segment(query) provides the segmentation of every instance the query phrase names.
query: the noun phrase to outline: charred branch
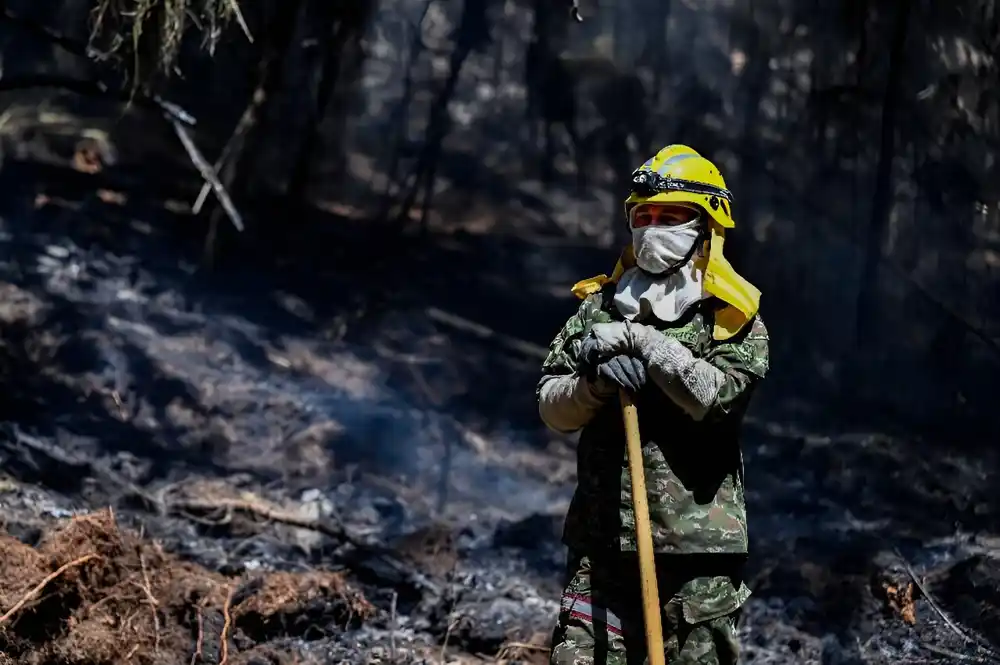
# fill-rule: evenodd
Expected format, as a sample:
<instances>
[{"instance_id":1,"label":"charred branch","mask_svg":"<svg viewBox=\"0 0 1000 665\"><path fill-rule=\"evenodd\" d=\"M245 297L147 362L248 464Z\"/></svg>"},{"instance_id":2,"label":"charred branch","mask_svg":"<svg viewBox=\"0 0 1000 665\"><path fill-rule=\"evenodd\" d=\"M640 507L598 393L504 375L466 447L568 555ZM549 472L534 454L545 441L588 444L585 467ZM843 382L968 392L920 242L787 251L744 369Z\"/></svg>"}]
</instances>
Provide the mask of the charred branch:
<instances>
[{"instance_id":1,"label":"charred branch","mask_svg":"<svg viewBox=\"0 0 1000 665\"><path fill-rule=\"evenodd\" d=\"M241 232L244 230L244 224L241 216L237 210L224 186L218 178L213 168L207 161L198 149L188 131L177 121L171 116L167 116L167 119L195 167L203 179L209 183L219 200L224 210L236 229Z\"/></svg>"}]
</instances>

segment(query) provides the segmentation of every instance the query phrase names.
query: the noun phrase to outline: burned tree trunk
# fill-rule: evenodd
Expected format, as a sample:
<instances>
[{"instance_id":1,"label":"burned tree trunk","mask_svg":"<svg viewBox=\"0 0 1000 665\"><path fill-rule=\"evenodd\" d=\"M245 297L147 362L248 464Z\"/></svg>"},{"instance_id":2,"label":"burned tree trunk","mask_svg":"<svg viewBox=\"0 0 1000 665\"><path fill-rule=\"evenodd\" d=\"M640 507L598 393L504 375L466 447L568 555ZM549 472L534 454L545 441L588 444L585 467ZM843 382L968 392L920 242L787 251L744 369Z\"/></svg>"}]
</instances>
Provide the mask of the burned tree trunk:
<instances>
[{"instance_id":1,"label":"burned tree trunk","mask_svg":"<svg viewBox=\"0 0 1000 665\"><path fill-rule=\"evenodd\" d=\"M410 186L403 199L396 216L397 222L401 224L407 219L418 198L422 195L420 221L421 230L426 233L429 213L431 207L443 145L449 131L451 120L448 107L455 93L460 76L468 57L477 49L483 48L490 41L490 25L488 16L489 4L486 0L466 0L459 23L455 30L455 45L450 58L448 75L438 93L430 111L424 144L419 156Z\"/></svg>"},{"instance_id":2,"label":"burned tree trunk","mask_svg":"<svg viewBox=\"0 0 1000 665\"><path fill-rule=\"evenodd\" d=\"M761 155L762 149L757 127L761 118L761 105L770 81L770 54L762 34L761 19L757 2L750 0L746 4L746 22L743 49L746 58L739 92L742 105L742 135L738 150L740 167L737 181L739 189L738 212L743 224L750 224L756 215L758 198L756 185L765 164ZM737 243L732 250L732 258L738 265L742 260L741 244Z\"/></svg>"},{"instance_id":3,"label":"burned tree trunk","mask_svg":"<svg viewBox=\"0 0 1000 665\"><path fill-rule=\"evenodd\" d=\"M533 150L537 149L540 138L542 151L539 176L544 183L551 183L555 176L555 166L556 150L554 132L556 125L562 125L577 151L580 142L576 129L577 110L573 77L558 52L566 32L566 21L555 9L559 6L546 0L535 0L533 30L525 55L525 84L527 99L526 117L529 129L527 136Z\"/></svg>"},{"instance_id":4,"label":"burned tree trunk","mask_svg":"<svg viewBox=\"0 0 1000 665\"><path fill-rule=\"evenodd\" d=\"M424 48L423 35L423 27L433 0L426 0L419 18L415 21L408 51L404 55L404 72L403 88L399 103L394 109L388 124L396 130L392 144L393 146L389 164L386 170L385 186L382 195L384 206L378 215L380 219L386 218L392 206L393 190L399 175L399 167L407 144L410 121L410 109L414 95L414 70Z\"/></svg>"},{"instance_id":5,"label":"burned tree trunk","mask_svg":"<svg viewBox=\"0 0 1000 665\"><path fill-rule=\"evenodd\" d=\"M375 10L375 3L364 0L353 0L347 3L322 3L322 24L327 27L321 32L322 51L314 100L309 109L304 134L300 140L300 146L293 163L286 196L293 205L299 205L305 197L312 165L321 141L320 128L328 113L331 102L339 91L340 98L347 98L344 88L357 81L363 59L361 40L369 18Z\"/></svg>"},{"instance_id":6,"label":"burned tree trunk","mask_svg":"<svg viewBox=\"0 0 1000 665\"><path fill-rule=\"evenodd\" d=\"M277 6L273 15L264 14L261 23L268 25L262 46L257 71L257 81L254 92L219 160L220 179L237 200L245 201L256 187L258 175L255 165L264 141L266 129L260 119L266 114L267 104L274 98L284 83L285 62L291 48L300 14L307 0L290 0ZM209 229L204 246L203 263L210 268L217 255L222 210L214 208L210 216Z\"/></svg>"},{"instance_id":7,"label":"burned tree trunk","mask_svg":"<svg viewBox=\"0 0 1000 665\"><path fill-rule=\"evenodd\" d=\"M878 309L878 293L877 284L879 268L881 262L885 234L891 212L893 199L893 169L895 146L896 123L905 56L905 48L912 6L912 0L902 0L898 5L893 31L889 64L882 106L881 133L875 188L856 305L855 350L861 350L868 334L874 327Z\"/></svg>"}]
</instances>

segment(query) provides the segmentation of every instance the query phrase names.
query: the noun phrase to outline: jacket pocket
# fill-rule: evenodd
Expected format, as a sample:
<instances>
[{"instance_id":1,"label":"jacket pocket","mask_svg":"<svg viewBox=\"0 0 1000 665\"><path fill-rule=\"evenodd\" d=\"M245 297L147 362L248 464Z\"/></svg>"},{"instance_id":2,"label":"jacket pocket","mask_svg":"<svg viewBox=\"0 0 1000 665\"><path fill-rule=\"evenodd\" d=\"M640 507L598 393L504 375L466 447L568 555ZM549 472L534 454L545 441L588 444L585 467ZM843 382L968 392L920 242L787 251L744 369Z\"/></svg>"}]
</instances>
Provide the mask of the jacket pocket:
<instances>
[{"instance_id":1,"label":"jacket pocket","mask_svg":"<svg viewBox=\"0 0 1000 665\"><path fill-rule=\"evenodd\" d=\"M691 580L682 587L678 595L681 602L685 621L691 625L710 621L733 613L745 603L751 593L748 587L740 581L737 587L730 577L710 577Z\"/></svg>"}]
</instances>

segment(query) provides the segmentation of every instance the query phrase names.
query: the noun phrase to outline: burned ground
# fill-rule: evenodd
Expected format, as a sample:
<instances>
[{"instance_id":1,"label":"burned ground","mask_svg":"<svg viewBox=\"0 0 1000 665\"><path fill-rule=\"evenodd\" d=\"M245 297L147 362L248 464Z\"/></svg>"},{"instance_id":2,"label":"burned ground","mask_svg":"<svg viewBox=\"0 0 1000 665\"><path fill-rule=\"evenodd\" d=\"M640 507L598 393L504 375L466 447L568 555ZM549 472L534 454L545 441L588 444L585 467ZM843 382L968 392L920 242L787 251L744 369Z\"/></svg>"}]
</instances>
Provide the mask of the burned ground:
<instances>
[{"instance_id":1,"label":"burned ground","mask_svg":"<svg viewBox=\"0 0 1000 665\"><path fill-rule=\"evenodd\" d=\"M550 435L536 422L533 393L539 350L575 305L563 292L576 276L606 269L600 253L511 237L457 234L414 241L405 258L374 274L354 258L357 240L328 241L330 270L259 263L204 273L181 257L194 255L175 228L185 222L128 196L94 196L98 183L66 191L67 175L9 161L4 168L0 317L3 536L0 540L0 643L8 661L30 663L207 663L545 662L548 635L557 610L563 559L558 533L575 477L571 441ZM990 479L997 452L957 440L925 439L902 427L890 432L855 427L821 405L793 411L784 395L763 392L744 435L754 554L749 577L754 593L741 619L740 632L748 663L993 662L1000 648L998 504Z\"/></svg>"}]
</instances>

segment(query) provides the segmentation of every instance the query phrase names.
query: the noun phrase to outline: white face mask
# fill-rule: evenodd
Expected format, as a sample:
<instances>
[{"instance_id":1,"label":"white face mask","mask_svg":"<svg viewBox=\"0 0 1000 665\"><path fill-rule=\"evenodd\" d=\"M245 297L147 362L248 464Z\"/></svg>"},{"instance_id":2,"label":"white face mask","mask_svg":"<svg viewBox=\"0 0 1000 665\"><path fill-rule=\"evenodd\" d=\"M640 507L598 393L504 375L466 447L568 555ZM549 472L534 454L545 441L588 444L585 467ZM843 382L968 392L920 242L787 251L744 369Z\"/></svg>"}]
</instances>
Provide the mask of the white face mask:
<instances>
[{"instance_id":1,"label":"white face mask","mask_svg":"<svg viewBox=\"0 0 1000 665\"><path fill-rule=\"evenodd\" d=\"M689 255L700 234L700 218L677 226L659 226L651 225L632 230L634 252L637 266L647 273L659 274L675 267Z\"/></svg>"}]
</instances>

